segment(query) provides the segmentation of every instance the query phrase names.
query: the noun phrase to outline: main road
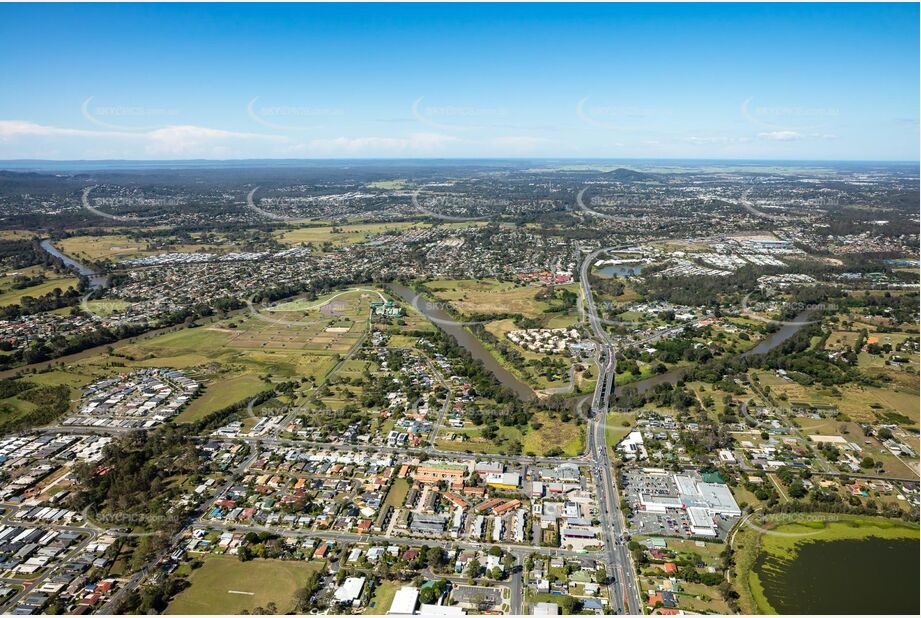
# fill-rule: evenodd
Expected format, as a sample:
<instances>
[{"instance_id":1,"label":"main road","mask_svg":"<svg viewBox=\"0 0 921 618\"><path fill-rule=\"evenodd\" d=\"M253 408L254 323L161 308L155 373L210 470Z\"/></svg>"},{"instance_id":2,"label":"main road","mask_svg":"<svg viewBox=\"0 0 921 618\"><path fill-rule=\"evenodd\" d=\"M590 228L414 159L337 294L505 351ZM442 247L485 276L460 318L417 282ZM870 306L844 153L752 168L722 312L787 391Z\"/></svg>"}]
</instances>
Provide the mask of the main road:
<instances>
[{"instance_id":1,"label":"main road","mask_svg":"<svg viewBox=\"0 0 921 618\"><path fill-rule=\"evenodd\" d=\"M610 590L611 608L617 613L642 614L642 609L636 575L626 543L625 522L617 501L618 490L614 471L607 447L605 426L614 387L616 368L616 346L605 330L592 294L590 279L591 267L598 255L613 248L597 249L585 257L580 270L583 309L596 341L600 347L598 380L592 402L587 439L588 453L591 457L600 507L600 516L608 575L617 578Z\"/></svg>"}]
</instances>

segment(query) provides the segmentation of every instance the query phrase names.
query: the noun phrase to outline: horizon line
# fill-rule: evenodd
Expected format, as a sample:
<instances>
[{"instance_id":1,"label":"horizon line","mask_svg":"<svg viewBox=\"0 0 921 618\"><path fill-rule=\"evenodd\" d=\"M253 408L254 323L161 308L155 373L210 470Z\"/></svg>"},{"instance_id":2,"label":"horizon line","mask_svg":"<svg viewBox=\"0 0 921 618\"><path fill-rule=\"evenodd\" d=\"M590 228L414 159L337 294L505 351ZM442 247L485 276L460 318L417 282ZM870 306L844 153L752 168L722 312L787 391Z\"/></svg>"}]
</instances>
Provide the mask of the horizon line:
<instances>
[{"instance_id":1,"label":"horizon line","mask_svg":"<svg viewBox=\"0 0 921 618\"><path fill-rule=\"evenodd\" d=\"M370 161L420 161L551 161L594 162L617 161L659 161L744 162L834 163L896 163L921 165L921 159L814 159L792 158L726 158L704 157L659 157L637 156L597 157L543 156L473 156L441 157L320 157L298 158L256 157L220 159L216 158L159 159L48 159L30 158L0 159L0 165L32 163L145 163L149 164L164 163L233 163L256 162L303 162Z\"/></svg>"}]
</instances>

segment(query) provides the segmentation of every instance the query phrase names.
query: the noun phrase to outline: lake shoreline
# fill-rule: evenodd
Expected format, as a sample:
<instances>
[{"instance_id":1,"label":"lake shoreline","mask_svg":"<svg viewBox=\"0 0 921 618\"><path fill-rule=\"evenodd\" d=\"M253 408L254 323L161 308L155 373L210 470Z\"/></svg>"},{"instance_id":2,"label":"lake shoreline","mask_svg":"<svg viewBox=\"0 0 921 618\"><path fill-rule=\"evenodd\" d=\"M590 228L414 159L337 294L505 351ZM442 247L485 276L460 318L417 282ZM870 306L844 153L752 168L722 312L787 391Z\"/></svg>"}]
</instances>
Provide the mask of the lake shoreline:
<instances>
[{"instance_id":1,"label":"lake shoreline","mask_svg":"<svg viewBox=\"0 0 921 618\"><path fill-rule=\"evenodd\" d=\"M805 601L799 598L781 603L776 600L777 582L770 579L781 573L793 572L796 560L803 560L804 553L820 553L825 557L833 549L854 551L860 542L909 542L916 556L921 537L917 523L879 517L837 514L803 513L799 514L776 514L777 525L769 530L747 527L739 537L734 584L741 597L743 613L770 614L783 613L781 605L788 603L801 604ZM892 598L899 593L900 587L893 585L893 590L881 592L873 596ZM874 607L875 613L901 613L893 608ZM827 590L828 594L821 598L834 598L841 594L842 590ZM834 580L843 588L850 589L856 582ZM808 572L823 572L829 565L817 569L813 565ZM807 546L813 546L812 552L803 552ZM835 613L832 609L817 613ZM846 549L841 543L849 543Z\"/></svg>"}]
</instances>

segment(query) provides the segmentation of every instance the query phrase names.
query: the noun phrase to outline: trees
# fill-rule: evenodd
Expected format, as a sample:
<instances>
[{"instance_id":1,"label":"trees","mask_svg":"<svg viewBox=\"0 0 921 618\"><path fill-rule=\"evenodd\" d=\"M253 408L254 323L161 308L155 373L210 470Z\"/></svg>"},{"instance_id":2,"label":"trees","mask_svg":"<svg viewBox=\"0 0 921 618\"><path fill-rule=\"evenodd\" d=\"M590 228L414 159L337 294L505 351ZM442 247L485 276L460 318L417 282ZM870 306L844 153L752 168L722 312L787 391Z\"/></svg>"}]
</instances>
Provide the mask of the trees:
<instances>
[{"instance_id":1,"label":"trees","mask_svg":"<svg viewBox=\"0 0 921 618\"><path fill-rule=\"evenodd\" d=\"M425 554L425 558L428 564L434 569L441 569L445 564L445 555L443 549L439 547L432 547L427 550Z\"/></svg>"},{"instance_id":2,"label":"trees","mask_svg":"<svg viewBox=\"0 0 921 618\"><path fill-rule=\"evenodd\" d=\"M421 589L419 594L420 602L424 604L432 604L437 600L434 591L432 587L429 587Z\"/></svg>"}]
</instances>

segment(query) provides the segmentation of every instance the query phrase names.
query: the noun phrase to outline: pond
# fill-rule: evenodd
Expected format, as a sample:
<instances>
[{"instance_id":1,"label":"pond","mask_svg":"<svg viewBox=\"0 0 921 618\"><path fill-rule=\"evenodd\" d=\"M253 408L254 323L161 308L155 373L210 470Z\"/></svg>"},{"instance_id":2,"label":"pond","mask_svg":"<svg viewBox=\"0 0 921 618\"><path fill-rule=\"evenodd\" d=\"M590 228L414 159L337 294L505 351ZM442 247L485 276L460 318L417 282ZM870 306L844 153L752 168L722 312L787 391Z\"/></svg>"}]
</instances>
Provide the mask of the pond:
<instances>
[{"instance_id":1,"label":"pond","mask_svg":"<svg viewBox=\"0 0 921 618\"><path fill-rule=\"evenodd\" d=\"M918 539L870 537L860 539L847 539L809 542L801 544L791 559L767 552L760 555L754 566L768 603L780 614L919 614L918 584L919 578Z\"/></svg>"},{"instance_id":2,"label":"pond","mask_svg":"<svg viewBox=\"0 0 921 618\"><path fill-rule=\"evenodd\" d=\"M641 274L645 266L644 264L626 263L622 263L620 264L610 264L602 267L597 270L597 273L604 276L633 276Z\"/></svg>"}]
</instances>

